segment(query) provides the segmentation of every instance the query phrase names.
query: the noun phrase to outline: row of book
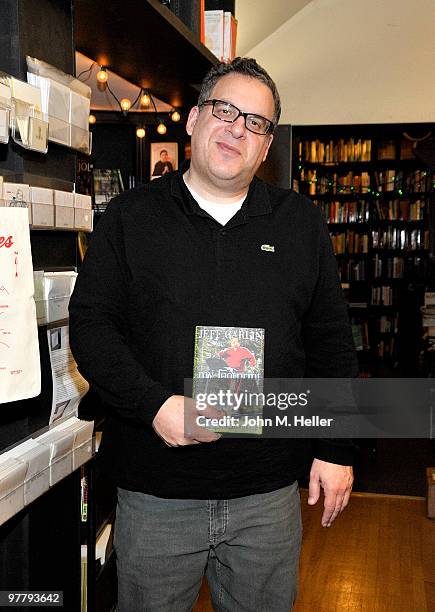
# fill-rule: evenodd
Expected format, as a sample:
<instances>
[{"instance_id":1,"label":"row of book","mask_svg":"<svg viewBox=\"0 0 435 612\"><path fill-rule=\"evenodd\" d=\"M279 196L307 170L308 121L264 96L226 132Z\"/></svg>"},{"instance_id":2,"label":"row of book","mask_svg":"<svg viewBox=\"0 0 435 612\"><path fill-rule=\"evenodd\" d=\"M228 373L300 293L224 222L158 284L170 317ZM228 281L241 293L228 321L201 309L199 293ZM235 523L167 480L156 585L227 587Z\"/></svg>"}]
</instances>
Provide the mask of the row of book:
<instances>
[{"instance_id":1,"label":"row of book","mask_svg":"<svg viewBox=\"0 0 435 612\"><path fill-rule=\"evenodd\" d=\"M426 207L426 202L420 199L415 201L403 200L394 200L386 201L376 200L374 209L371 210L371 206L370 202L366 200L344 201L330 201L312 200L322 211L325 218L328 223L362 223L372 221L386 220L393 221L417 221L423 219Z\"/></svg>"},{"instance_id":2,"label":"row of book","mask_svg":"<svg viewBox=\"0 0 435 612\"><path fill-rule=\"evenodd\" d=\"M377 320L378 326L378 331L381 333L397 333L399 328L399 319L397 314L391 316L387 315L383 315Z\"/></svg>"},{"instance_id":3,"label":"row of book","mask_svg":"<svg viewBox=\"0 0 435 612\"><path fill-rule=\"evenodd\" d=\"M398 278L403 278L404 274L404 259L401 257L396 257L381 258L377 254L373 260L373 270L374 278L382 278L386 279L387 278L391 279Z\"/></svg>"},{"instance_id":4,"label":"row of book","mask_svg":"<svg viewBox=\"0 0 435 612\"><path fill-rule=\"evenodd\" d=\"M423 219L426 206L426 202L423 200L418 200L410 202L409 200L401 200L397 199L384 202L380 200L376 201L376 213L379 220L400 220L404 221L421 220Z\"/></svg>"},{"instance_id":5,"label":"row of book","mask_svg":"<svg viewBox=\"0 0 435 612\"><path fill-rule=\"evenodd\" d=\"M325 218L328 223L345 223L368 222L370 214L370 203L366 200L350 201L352 202L335 201L327 202L314 200L314 203L319 206Z\"/></svg>"},{"instance_id":6,"label":"row of book","mask_svg":"<svg viewBox=\"0 0 435 612\"><path fill-rule=\"evenodd\" d=\"M425 170L416 170L411 172L407 172L392 169L388 170L380 171L374 173L377 191L381 193L393 191L408 193L421 193L430 192L434 190L435 173L432 173Z\"/></svg>"},{"instance_id":7,"label":"row of book","mask_svg":"<svg viewBox=\"0 0 435 612\"><path fill-rule=\"evenodd\" d=\"M329 193L334 194L344 193L347 194L370 193L370 176L368 172L355 173L351 171L344 175L336 173L328 176L319 176L318 170L306 169L302 168L300 174L300 184L296 184L297 190L310 195L323 194Z\"/></svg>"},{"instance_id":8,"label":"row of book","mask_svg":"<svg viewBox=\"0 0 435 612\"><path fill-rule=\"evenodd\" d=\"M235 0L159 0L167 7L188 27L196 38L203 44L221 61L230 62L236 55L237 21L234 16L235 10Z\"/></svg>"},{"instance_id":9,"label":"row of book","mask_svg":"<svg viewBox=\"0 0 435 612\"><path fill-rule=\"evenodd\" d=\"M374 230L371 232L373 248L382 249L399 249L408 250L429 249L429 231L420 229L402 229L390 226L383 230Z\"/></svg>"},{"instance_id":10,"label":"row of book","mask_svg":"<svg viewBox=\"0 0 435 612\"><path fill-rule=\"evenodd\" d=\"M299 161L304 161L316 163L331 163L361 161L371 161L371 139L360 139L356 140L351 138L345 142L343 138L337 141L331 140L327 142L323 142L317 139L311 140L300 141L298 147L298 153Z\"/></svg>"},{"instance_id":11,"label":"row of book","mask_svg":"<svg viewBox=\"0 0 435 612\"><path fill-rule=\"evenodd\" d=\"M369 332L368 325L367 321L362 321L352 318L351 321L351 325L354 344L356 350L359 351L366 350L370 349Z\"/></svg>"},{"instance_id":12,"label":"row of book","mask_svg":"<svg viewBox=\"0 0 435 612\"><path fill-rule=\"evenodd\" d=\"M220 61L229 62L236 57L237 21L230 11L218 10L206 10L204 13L204 34L205 38L204 43L209 49Z\"/></svg>"},{"instance_id":13,"label":"row of book","mask_svg":"<svg viewBox=\"0 0 435 612\"><path fill-rule=\"evenodd\" d=\"M331 233L331 239L334 251L335 254L352 253L368 253L369 239L368 234L360 233L349 230L345 232L335 232Z\"/></svg>"},{"instance_id":14,"label":"row of book","mask_svg":"<svg viewBox=\"0 0 435 612\"><path fill-rule=\"evenodd\" d=\"M367 262L364 260L351 260L345 261L339 261L338 264L339 277L341 282L357 281L366 280L367 276Z\"/></svg>"},{"instance_id":15,"label":"row of book","mask_svg":"<svg viewBox=\"0 0 435 612\"><path fill-rule=\"evenodd\" d=\"M391 355L394 351L395 345L395 340L394 336L398 331L398 315L389 316L383 314L378 321L377 329L374 329L373 325L368 323L368 321L352 317L351 322L352 331L355 348L357 351L368 350L374 345L376 346L379 356ZM382 338L376 337L375 341L371 337L372 330L374 333L391 334L392 338Z\"/></svg>"},{"instance_id":16,"label":"row of book","mask_svg":"<svg viewBox=\"0 0 435 612\"><path fill-rule=\"evenodd\" d=\"M399 256L389 257L382 257L377 254L370 263L366 258L357 260L351 259L338 261L338 269L340 281L346 283L354 281L377 280L387 281L397 279L404 278L406 268L407 276L412 273L423 277L427 271L421 266L427 262L420 257L410 258L404 258Z\"/></svg>"},{"instance_id":17,"label":"row of book","mask_svg":"<svg viewBox=\"0 0 435 612\"><path fill-rule=\"evenodd\" d=\"M372 161L372 141L369 139L358 139L350 138L345 141L344 139L334 140L303 140L298 143L298 160L314 163L365 162ZM396 152L397 145L400 149L399 156L401 160L415 159L414 152L416 148L416 142L411 141L404 137L398 146L394 140L380 141L377 146L377 160L393 160L397 159Z\"/></svg>"},{"instance_id":18,"label":"row of book","mask_svg":"<svg viewBox=\"0 0 435 612\"><path fill-rule=\"evenodd\" d=\"M396 290L390 285L385 285L381 286L372 286L371 291L371 305L382 305L389 306L396 302Z\"/></svg>"}]
</instances>

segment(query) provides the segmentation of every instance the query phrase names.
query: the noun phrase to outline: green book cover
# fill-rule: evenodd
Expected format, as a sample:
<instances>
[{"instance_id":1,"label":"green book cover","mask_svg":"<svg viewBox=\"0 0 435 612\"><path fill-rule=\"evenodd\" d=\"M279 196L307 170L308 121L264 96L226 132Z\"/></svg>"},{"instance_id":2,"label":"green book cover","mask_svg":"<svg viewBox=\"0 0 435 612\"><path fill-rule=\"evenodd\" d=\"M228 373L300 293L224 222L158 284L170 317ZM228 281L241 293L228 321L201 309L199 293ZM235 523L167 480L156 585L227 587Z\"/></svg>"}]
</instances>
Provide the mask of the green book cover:
<instances>
[{"instance_id":1,"label":"green book cover","mask_svg":"<svg viewBox=\"0 0 435 612\"><path fill-rule=\"evenodd\" d=\"M193 378L193 397L196 401L199 411L207 405L220 411L218 421L208 422L206 426L214 431L238 434L253 434L258 435L262 433L262 420L264 400L263 390L264 368L264 329L260 328L197 326L195 332L195 344Z\"/></svg>"}]
</instances>

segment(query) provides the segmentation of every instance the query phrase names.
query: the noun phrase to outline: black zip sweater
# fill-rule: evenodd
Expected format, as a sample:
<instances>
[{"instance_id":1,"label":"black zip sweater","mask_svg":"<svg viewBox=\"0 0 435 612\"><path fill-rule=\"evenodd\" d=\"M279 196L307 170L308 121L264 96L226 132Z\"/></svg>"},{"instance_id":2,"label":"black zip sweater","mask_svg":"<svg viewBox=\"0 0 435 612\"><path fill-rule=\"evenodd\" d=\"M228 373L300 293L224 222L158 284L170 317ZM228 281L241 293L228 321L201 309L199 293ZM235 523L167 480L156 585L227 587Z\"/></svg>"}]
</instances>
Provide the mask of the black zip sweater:
<instances>
[{"instance_id":1,"label":"black zip sweater","mask_svg":"<svg viewBox=\"0 0 435 612\"><path fill-rule=\"evenodd\" d=\"M286 439L244 439L224 438L214 443L168 448L150 426L159 408L171 394L184 394L184 379L192 377L195 325L254 327L265 328L264 378L349 377L356 374L356 361L351 332L328 231L316 206L297 193L271 186L254 178L242 209L223 227L201 209L188 191L179 172L174 172L141 188L121 194L110 203L93 236L70 303L70 344L80 370L96 389L106 407L106 421L99 455L102 467L118 486L168 498L228 498L271 491L287 485L307 472L313 456L339 464L352 464L352 446L345 441ZM265 244L275 247L273 251L260 249Z\"/></svg>"}]
</instances>

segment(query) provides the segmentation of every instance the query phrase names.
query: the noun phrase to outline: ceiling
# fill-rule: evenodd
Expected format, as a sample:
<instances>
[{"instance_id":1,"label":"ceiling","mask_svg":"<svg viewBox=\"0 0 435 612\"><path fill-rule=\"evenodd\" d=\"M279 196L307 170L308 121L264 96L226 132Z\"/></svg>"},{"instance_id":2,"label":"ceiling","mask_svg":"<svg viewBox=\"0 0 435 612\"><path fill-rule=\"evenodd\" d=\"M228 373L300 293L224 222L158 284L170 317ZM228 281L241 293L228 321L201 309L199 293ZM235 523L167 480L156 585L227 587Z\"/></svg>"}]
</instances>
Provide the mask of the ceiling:
<instances>
[{"instance_id":1,"label":"ceiling","mask_svg":"<svg viewBox=\"0 0 435 612\"><path fill-rule=\"evenodd\" d=\"M266 38L305 6L312 0L265 0L236 0L236 17L238 21L237 42L237 55L245 55L259 43Z\"/></svg>"}]
</instances>

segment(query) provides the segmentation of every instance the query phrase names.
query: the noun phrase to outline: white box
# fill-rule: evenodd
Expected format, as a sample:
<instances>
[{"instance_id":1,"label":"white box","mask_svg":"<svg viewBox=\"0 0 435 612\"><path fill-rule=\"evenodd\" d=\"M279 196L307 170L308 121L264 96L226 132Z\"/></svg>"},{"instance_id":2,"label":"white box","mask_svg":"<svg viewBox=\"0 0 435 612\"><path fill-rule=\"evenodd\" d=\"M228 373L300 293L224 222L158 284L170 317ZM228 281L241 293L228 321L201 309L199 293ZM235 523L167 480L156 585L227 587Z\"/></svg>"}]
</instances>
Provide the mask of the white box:
<instances>
[{"instance_id":1,"label":"white box","mask_svg":"<svg viewBox=\"0 0 435 612\"><path fill-rule=\"evenodd\" d=\"M75 193L74 196L74 207L76 208L90 210L92 209L92 199L90 195L87 195Z\"/></svg>"},{"instance_id":2,"label":"white box","mask_svg":"<svg viewBox=\"0 0 435 612\"><path fill-rule=\"evenodd\" d=\"M0 462L0 524L4 523L24 508L24 481L27 468L27 464L12 458L7 458Z\"/></svg>"},{"instance_id":3,"label":"white box","mask_svg":"<svg viewBox=\"0 0 435 612\"><path fill-rule=\"evenodd\" d=\"M55 206L55 228L69 228L74 229L74 209L69 207L63 206Z\"/></svg>"},{"instance_id":4,"label":"white box","mask_svg":"<svg viewBox=\"0 0 435 612\"><path fill-rule=\"evenodd\" d=\"M33 440L27 440L7 452L6 455L26 464L26 473L24 483L24 505L31 503L49 489L49 471L50 453L48 447L43 445L38 444Z\"/></svg>"},{"instance_id":5,"label":"white box","mask_svg":"<svg viewBox=\"0 0 435 612\"><path fill-rule=\"evenodd\" d=\"M42 204L36 204L32 204L32 223L33 227L54 227L54 206L50 205Z\"/></svg>"},{"instance_id":6,"label":"white box","mask_svg":"<svg viewBox=\"0 0 435 612\"><path fill-rule=\"evenodd\" d=\"M53 191L52 189L30 186L30 199L32 203L42 204L49 205L53 206L54 201L53 196Z\"/></svg>"},{"instance_id":7,"label":"white box","mask_svg":"<svg viewBox=\"0 0 435 612\"><path fill-rule=\"evenodd\" d=\"M35 439L38 444L42 444L48 447L50 451L50 486L52 486L64 478L72 472L72 454L74 439L74 434L70 432L57 431L56 428Z\"/></svg>"},{"instance_id":8,"label":"white box","mask_svg":"<svg viewBox=\"0 0 435 612\"><path fill-rule=\"evenodd\" d=\"M87 462L92 456L92 439L94 423L93 421L83 421L74 416L59 424L56 428L56 430L68 431L74 433L73 456L73 469L75 469Z\"/></svg>"},{"instance_id":9,"label":"white box","mask_svg":"<svg viewBox=\"0 0 435 612\"><path fill-rule=\"evenodd\" d=\"M75 215L74 222L74 228L83 230L91 232L93 227L93 215L92 210L87 210L80 208L75 208L74 211Z\"/></svg>"},{"instance_id":10,"label":"white box","mask_svg":"<svg viewBox=\"0 0 435 612\"><path fill-rule=\"evenodd\" d=\"M30 188L29 184L4 182L3 187L3 198L10 201L14 200L28 202L30 201Z\"/></svg>"},{"instance_id":11,"label":"white box","mask_svg":"<svg viewBox=\"0 0 435 612\"><path fill-rule=\"evenodd\" d=\"M54 206L73 207L74 205L74 193L70 192L62 191L58 190L54 190Z\"/></svg>"}]
</instances>

